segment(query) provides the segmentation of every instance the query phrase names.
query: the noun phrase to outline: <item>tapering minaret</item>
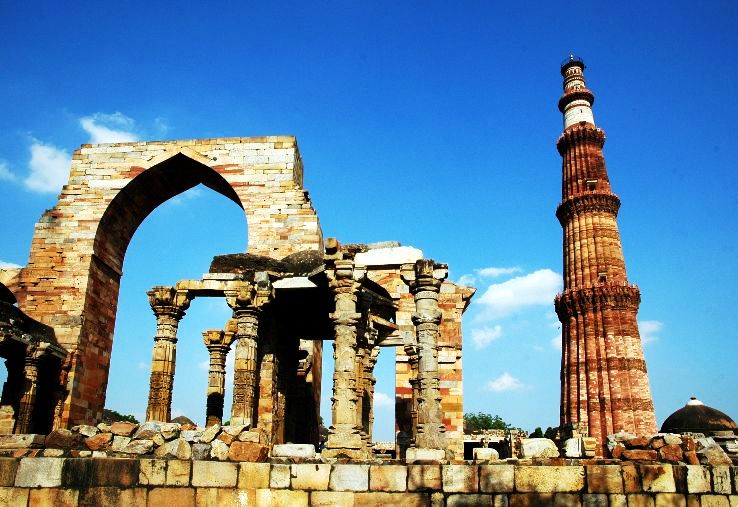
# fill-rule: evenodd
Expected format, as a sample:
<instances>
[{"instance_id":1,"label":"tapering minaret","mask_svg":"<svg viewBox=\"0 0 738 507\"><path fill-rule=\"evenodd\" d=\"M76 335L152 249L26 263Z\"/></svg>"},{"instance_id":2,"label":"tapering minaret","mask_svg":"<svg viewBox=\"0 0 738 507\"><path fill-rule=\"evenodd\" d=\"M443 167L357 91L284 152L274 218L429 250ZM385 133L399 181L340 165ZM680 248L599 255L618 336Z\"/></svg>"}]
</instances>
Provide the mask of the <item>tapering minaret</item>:
<instances>
[{"instance_id":1,"label":"tapering minaret","mask_svg":"<svg viewBox=\"0 0 738 507\"><path fill-rule=\"evenodd\" d=\"M564 78L564 92L557 104L564 117L564 131L557 143L557 148L563 159L562 172L562 200L555 212L563 228L564 291L555 298L555 308L562 326L561 401L560 421L562 429L573 423L587 430L589 435L598 439L598 455L603 455L607 435L623 430L640 435L651 435L657 430L645 361L636 318L640 300L639 288L629 284L616 219L620 204L619 198L612 192L602 151L605 133L595 126L592 108L595 96L586 86L583 72L585 65L579 57L571 56L561 65L561 73Z\"/></svg>"}]
</instances>

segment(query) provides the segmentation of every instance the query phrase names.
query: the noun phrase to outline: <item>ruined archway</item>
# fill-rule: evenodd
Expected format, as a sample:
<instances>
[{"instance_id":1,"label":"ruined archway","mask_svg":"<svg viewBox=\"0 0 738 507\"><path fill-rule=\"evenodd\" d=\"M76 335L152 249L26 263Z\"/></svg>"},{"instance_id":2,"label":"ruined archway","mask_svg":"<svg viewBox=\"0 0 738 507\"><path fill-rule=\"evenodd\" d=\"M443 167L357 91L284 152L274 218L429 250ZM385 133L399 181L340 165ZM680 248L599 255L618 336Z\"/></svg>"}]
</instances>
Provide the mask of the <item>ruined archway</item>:
<instances>
[{"instance_id":1,"label":"ruined archway","mask_svg":"<svg viewBox=\"0 0 738 507\"><path fill-rule=\"evenodd\" d=\"M63 188L56 206L46 212L37 225L28 265L21 272L19 286L19 306L36 319L54 327L59 340L72 354L67 396L56 426L68 426L99 419L103 408L123 260L130 239L146 216L161 203L198 184L203 184L235 202L245 211L249 228L249 252L279 257L298 251L322 248L322 239L317 217L302 185L302 163L293 136L270 137L94 145L84 145L74 155L68 184Z\"/></svg>"}]
</instances>

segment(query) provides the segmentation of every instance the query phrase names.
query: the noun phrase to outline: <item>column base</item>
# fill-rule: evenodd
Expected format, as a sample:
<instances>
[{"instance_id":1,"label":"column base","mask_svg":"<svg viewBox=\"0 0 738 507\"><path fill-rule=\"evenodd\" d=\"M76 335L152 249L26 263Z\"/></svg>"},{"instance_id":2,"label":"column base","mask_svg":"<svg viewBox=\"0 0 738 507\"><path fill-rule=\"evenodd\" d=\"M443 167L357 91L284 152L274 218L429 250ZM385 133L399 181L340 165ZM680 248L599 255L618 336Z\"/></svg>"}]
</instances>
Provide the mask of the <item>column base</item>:
<instances>
[{"instance_id":1,"label":"column base","mask_svg":"<svg viewBox=\"0 0 738 507\"><path fill-rule=\"evenodd\" d=\"M321 452L321 457L328 458L342 458L354 460L366 460L368 457L367 451L363 449L335 448L325 449Z\"/></svg>"},{"instance_id":2,"label":"column base","mask_svg":"<svg viewBox=\"0 0 738 507\"><path fill-rule=\"evenodd\" d=\"M434 449L411 447L406 450L406 463L409 464L420 461L427 462L429 461L434 462L440 462L446 460L446 450L442 449Z\"/></svg>"}]
</instances>

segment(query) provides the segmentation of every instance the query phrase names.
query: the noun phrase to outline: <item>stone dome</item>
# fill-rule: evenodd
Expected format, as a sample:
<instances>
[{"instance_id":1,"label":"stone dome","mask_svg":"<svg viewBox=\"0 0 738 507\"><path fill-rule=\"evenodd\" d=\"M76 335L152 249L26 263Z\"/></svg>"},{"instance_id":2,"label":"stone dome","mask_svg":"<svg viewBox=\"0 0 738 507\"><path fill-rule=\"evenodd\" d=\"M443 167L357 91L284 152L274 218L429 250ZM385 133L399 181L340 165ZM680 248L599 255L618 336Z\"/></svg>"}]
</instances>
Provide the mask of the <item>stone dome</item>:
<instances>
[{"instance_id":1,"label":"stone dome","mask_svg":"<svg viewBox=\"0 0 738 507\"><path fill-rule=\"evenodd\" d=\"M662 426L661 433L685 433L685 432L710 434L716 432L735 432L738 428L734 420L724 413L705 405L693 396L686 405L667 417Z\"/></svg>"}]
</instances>

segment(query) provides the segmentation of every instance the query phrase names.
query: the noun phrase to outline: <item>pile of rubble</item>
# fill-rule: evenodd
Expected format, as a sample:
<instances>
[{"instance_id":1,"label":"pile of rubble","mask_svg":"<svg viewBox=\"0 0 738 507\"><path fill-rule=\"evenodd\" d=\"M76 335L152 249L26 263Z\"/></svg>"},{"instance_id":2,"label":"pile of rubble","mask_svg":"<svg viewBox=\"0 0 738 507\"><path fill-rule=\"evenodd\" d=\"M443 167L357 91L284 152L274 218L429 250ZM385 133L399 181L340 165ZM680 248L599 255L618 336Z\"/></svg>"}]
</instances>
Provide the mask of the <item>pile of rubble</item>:
<instances>
[{"instance_id":1,"label":"pile of rubble","mask_svg":"<svg viewBox=\"0 0 738 507\"><path fill-rule=\"evenodd\" d=\"M704 464L709 465L732 465L733 461L726 451L711 437L706 437L700 434L688 435L682 435L665 433L652 436L637 436L624 431L608 436L607 447L612 458L628 461L656 461L674 463L684 463L692 465ZM738 455L734 457L738 460Z\"/></svg>"}]
</instances>

